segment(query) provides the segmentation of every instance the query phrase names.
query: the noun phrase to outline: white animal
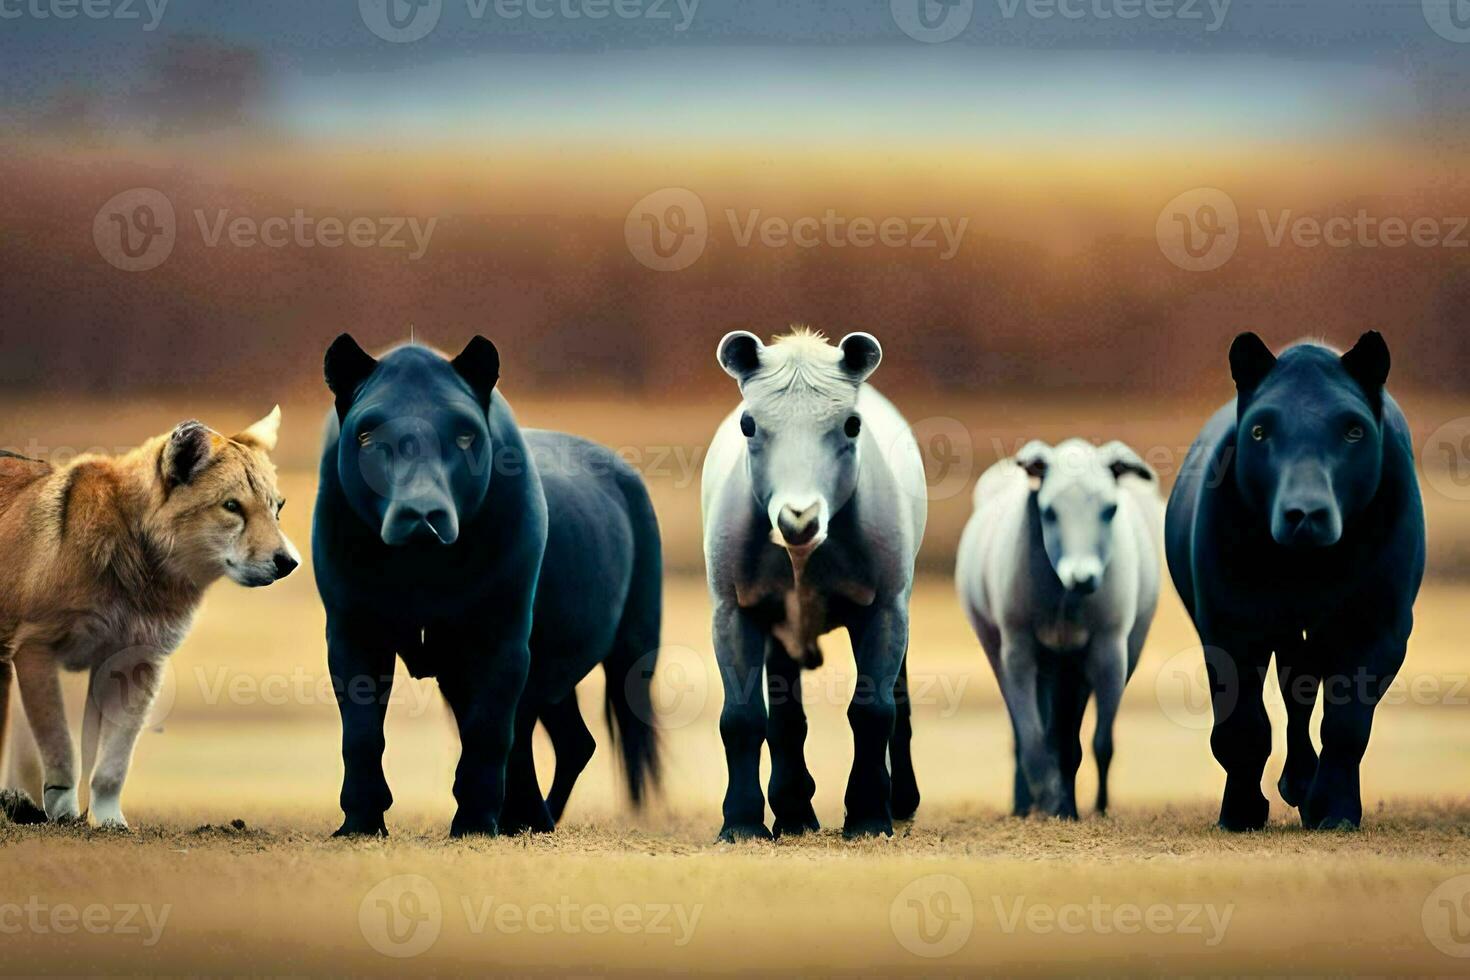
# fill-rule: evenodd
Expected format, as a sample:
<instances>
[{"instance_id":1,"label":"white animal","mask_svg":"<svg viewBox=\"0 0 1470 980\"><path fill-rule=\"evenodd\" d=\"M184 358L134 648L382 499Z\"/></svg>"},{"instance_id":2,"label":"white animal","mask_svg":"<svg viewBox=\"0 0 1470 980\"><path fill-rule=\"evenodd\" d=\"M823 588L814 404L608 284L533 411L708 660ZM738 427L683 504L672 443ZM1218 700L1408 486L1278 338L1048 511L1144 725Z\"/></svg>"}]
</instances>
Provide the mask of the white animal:
<instances>
[{"instance_id":1,"label":"white animal","mask_svg":"<svg viewBox=\"0 0 1470 980\"><path fill-rule=\"evenodd\" d=\"M962 605L996 673L1011 717L1016 744L1015 813L1024 816L1033 809L1064 818L1076 818L1075 777L1081 761L1080 727L1088 698L1095 695L1097 712L1093 748L1099 776L1096 811L1106 812L1108 771L1113 752L1112 729L1125 684L1133 672L1156 609L1160 584L1163 505L1155 472L1130 448L1116 440L1098 448L1078 438L1053 446L1031 441L1013 458L999 461L982 475L974 493L974 512L963 533L957 557L956 583Z\"/></svg>"}]
</instances>

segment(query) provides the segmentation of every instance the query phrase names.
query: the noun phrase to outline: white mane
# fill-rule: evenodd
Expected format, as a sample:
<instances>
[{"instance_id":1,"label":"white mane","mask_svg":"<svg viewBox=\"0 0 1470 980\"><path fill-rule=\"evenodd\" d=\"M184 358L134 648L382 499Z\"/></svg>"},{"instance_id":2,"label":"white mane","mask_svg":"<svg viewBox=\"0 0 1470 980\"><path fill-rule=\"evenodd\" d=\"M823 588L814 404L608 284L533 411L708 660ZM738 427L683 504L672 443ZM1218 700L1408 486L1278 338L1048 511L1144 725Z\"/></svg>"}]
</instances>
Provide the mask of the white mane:
<instances>
[{"instance_id":1,"label":"white mane","mask_svg":"<svg viewBox=\"0 0 1470 980\"><path fill-rule=\"evenodd\" d=\"M804 327L797 327L789 334L776 338L760 352L760 368L744 380L741 391L754 414L783 418L797 416L823 418L851 410L856 400L857 388L852 376L841 367L842 351L829 343L822 334Z\"/></svg>"}]
</instances>

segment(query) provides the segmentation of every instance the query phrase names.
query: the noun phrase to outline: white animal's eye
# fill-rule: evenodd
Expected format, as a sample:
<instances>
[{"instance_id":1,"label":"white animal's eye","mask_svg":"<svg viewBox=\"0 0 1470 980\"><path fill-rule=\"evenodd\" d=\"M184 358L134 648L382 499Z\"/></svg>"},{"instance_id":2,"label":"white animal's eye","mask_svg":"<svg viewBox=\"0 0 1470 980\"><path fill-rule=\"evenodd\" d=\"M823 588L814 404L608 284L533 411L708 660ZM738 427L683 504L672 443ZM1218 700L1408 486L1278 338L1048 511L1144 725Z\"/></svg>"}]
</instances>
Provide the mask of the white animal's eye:
<instances>
[{"instance_id":1,"label":"white animal's eye","mask_svg":"<svg viewBox=\"0 0 1470 980\"><path fill-rule=\"evenodd\" d=\"M1345 440L1350 443L1354 443L1358 442L1364 438L1365 432L1363 426L1356 424L1351 424L1344 435Z\"/></svg>"},{"instance_id":2,"label":"white animal's eye","mask_svg":"<svg viewBox=\"0 0 1470 980\"><path fill-rule=\"evenodd\" d=\"M743 413L740 420L740 427L743 434L746 438L753 438L756 432L756 426L753 417L748 413Z\"/></svg>"},{"instance_id":3,"label":"white animal's eye","mask_svg":"<svg viewBox=\"0 0 1470 980\"><path fill-rule=\"evenodd\" d=\"M1057 519L1057 511L1052 507L1048 506L1042 511L1042 516L1045 521L1049 523L1055 522Z\"/></svg>"},{"instance_id":4,"label":"white animal's eye","mask_svg":"<svg viewBox=\"0 0 1470 980\"><path fill-rule=\"evenodd\" d=\"M856 415L851 415L846 421L844 427L844 431L848 438L856 438L859 434L861 430L861 419Z\"/></svg>"},{"instance_id":5,"label":"white animal's eye","mask_svg":"<svg viewBox=\"0 0 1470 980\"><path fill-rule=\"evenodd\" d=\"M373 437L372 433L368 431L364 431L359 435L357 440L360 446L365 448L369 446L373 443Z\"/></svg>"},{"instance_id":6,"label":"white animal's eye","mask_svg":"<svg viewBox=\"0 0 1470 980\"><path fill-rule=\"evenodd\" d=\"M1115 503L1104 508L1101 514L1101 517L1104 522L1112 521L1115 517L1118 509Z\"/></svg>"},{"instance_id":7,"label":"white animal's eye","mask_svg":"<svg viewBox=\"0 0 1470 980\"><path fill-rule=\"evenodd\" d=\"M475 434L466 432L459 435L456 440L458 447L462 450L469 450L475 441Z\"/></svg>"},{"instance_id":8,"label":"white animal's eye","mask_svg":"<svg viewBox=\"0 0 1470 980\"><path fill-rule=\"evenodd\" d=\"M1266 430L1264 426L1260 424L1255 424L1251 430L1251 435L1252 439L1258 442L1264 440L1266 436Z\"/></svg>"}]
</instances>

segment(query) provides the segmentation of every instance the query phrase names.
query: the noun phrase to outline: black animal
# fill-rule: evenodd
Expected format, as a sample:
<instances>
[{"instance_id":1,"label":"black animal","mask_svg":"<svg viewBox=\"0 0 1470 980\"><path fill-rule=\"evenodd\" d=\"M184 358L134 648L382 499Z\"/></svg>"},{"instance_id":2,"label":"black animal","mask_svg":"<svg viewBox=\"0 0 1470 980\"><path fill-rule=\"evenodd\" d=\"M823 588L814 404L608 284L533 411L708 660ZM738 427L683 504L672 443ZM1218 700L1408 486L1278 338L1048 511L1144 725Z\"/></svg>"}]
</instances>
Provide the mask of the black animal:
<instances>
[{"instance_id":1,"label":"black animal","mask_svg":"<svg viewBox=\"0 0 1470 980\"><path fill-rule=\"evenodd\" d=\"M1276 357L1254 333L1241 334L1229 352L1238 397L1208 421L1188 456L1167 505L1166 544L1169 571L1205 646L1214 713L1212 751L1228 775L1218 823L1229 831L1260 829L1267 820L1268 805L1260 784L1272 741L1261 694L1272 653L1288 714L1288 759L1278 789L1308 828L1357 827L1362 819L1359 771L1377 705L1403 662L1425 558L1425 529L1409 428L1399 407L1384 389L1391 358L1381 334L1370 330L1344 355L1314 343L1297 344ZM1314 748L1308 724L1320 689L1324 699L1320 758Z\"/></svg>"},{"instance_id":2,"label":"black animal","mask_svg":"<svg viewBox=\"0 0 1470 980\"><path fill-rule=\"evenodd\" d=\"M453 835L551 831L595 746L577 707L574 686L600 661L605 668L610 728L620 743L629 792L636 805L659 770L649 691L658 648L661 612L661 547L656 519L640 477L606 448L562 433L520 429L498 391L499 355L493 344L477 335L452 362L423 346L402 346L376 361L345 333L327 350L324 374L337 403L327 427L313 531L315 575L326 610L329 665L343 724L343 823L337 834L387 834L383 816L393 801L382 770L383 728L397 654L413 676L435 676L456 720L463 748L454 783ZM543 800L534 768L530 736L539 717L556 749L556 771L549 799Z\"/></svg>"}]
</instances>

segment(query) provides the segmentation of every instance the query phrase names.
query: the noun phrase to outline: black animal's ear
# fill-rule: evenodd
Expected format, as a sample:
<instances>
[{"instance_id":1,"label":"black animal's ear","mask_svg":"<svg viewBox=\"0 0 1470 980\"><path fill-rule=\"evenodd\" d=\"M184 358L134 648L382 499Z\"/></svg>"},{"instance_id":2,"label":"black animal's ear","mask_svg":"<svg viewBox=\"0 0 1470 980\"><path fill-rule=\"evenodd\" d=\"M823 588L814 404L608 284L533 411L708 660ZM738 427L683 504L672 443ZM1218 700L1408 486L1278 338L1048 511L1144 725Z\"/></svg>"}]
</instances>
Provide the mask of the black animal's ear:
<instances>
[{"instance_id":1,"label":"black animal's ear","mask_svg":"<svg viewBox=\"0 0 1470 980\"><path fill-rule=\"evenodd\" d=\"M483 408L488 410L492 392L498 382L500 369L500 357L494 344L483 336L475 335L459 355L452 360L451 365L455 370L470 386Z\"/></svg>"},{"instance_id":2,"label":"black animal's ear","mask_svg":"<svg viewBox=\"0 0 1470 980\"><path fill-rule=\"evenodd\" d=\"M179 424L170 435L160 458L161 475L167 490L189 483L206 468L214 452L214 432L198 420L189 420Z\"/></svg>"},{"instance_id":3,"label":"black animal's ear","mask_svg":"<svg viewBox=\"0 0 1470 980\"><path fill-rule=\"evenodd\" d=\"M880 364L882 357L881 345L872 335L862 332L854 332L845 336L838 345L843 354L843 368L860 383L866 380Z\"/></svg>"},{"instance_id":4,"label":"black animal's ear","mask_svg":"<svg viewBox=\"0 0 1470 980\"><path fill-rule=\"evenodd\" d=\"M1342 355L1340 361L1343 367L1363 389L1375 411L1381 410L1383 387L1389 374L1390 364L1390 354L1384 338L1378 331L1370 330L1363 334L1353 348Z\"/></svg>"},{"instance_id":5,"label":"black animal's ear","mask_svg":"<svg viewBox=\"0 0 1470 980\"><path fill-rule=\"evenodd\" d=\"M1130 447L1120 441L1114 440L1101 447L1099 453L1116 480L1126 474L1131 474L1150 481L1156 481L1157 477L1153 469Z\"/></svg>"},{"instance_id":6,"label":"black animal's ear","mask_svg":"<svg viewBox=\"0 0 1470 980\"><path fill-rule=\"evenodd\" d=\"M1032 440L1021 448L1014 458L1016 463L1025 471L1031 481L1032 488L1037 489L1047 473L1052 459L1052 448L1040 440Z\"/></svg>"},{"instance_id":7,"label":"black animal's ear","mask_svg":"<svg viewBox=\"0 0 1470 980\"><path fill-rule=\"evenodd\" d=\"M1231 345L1229 356L1232 375L1240 395L1245 395L1256 388L1276 364L1275 356L1261 339L1253 332L1246 332L1237 336Z\"/></svg>"},{"instance_id":8,"label":"black animal's ear","mask_svg":"<svg viewBox=\"0 0 1470 980\"><path fill-rule=\"evenodd\" d=\"M756 335L747 331L731 331L722 338L717 347L717 359L723 369L741 384L760 368L760 356L765 346Z\"/></svg>"},{"instance_id":9,"label":"black animal's ear","mask_svg":"<svg viewBox=\"0 0 1470 980\"><path fill-rule=\"evenodd\" d=\"M377 361L364 351L349 334L343 333L337 337L329 347L324 358L324 373L326 384L334 394L339 421L343 418L350 407L358 388L376 369Z\"/></svg>"}]
</instances>

